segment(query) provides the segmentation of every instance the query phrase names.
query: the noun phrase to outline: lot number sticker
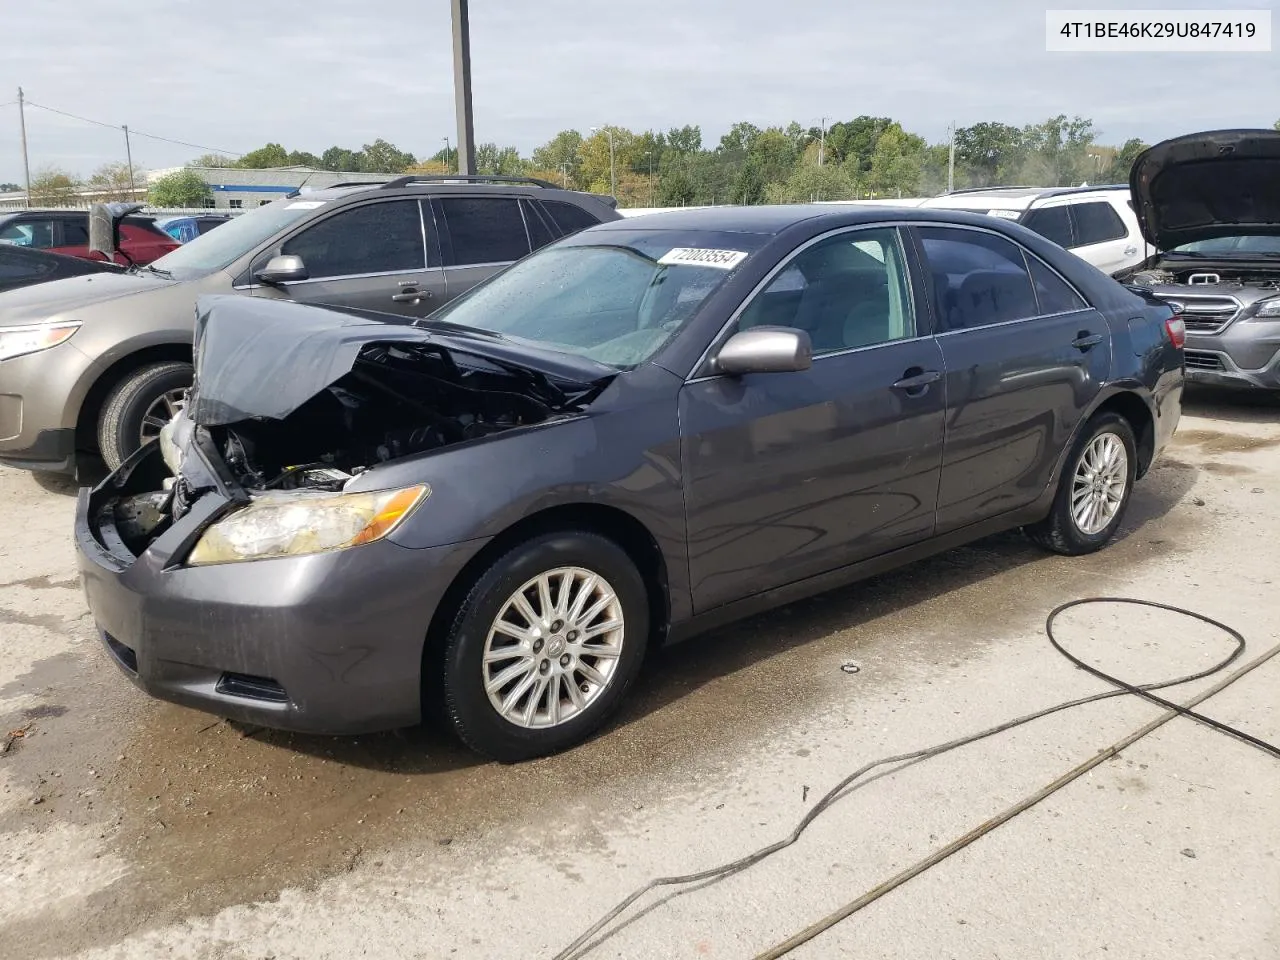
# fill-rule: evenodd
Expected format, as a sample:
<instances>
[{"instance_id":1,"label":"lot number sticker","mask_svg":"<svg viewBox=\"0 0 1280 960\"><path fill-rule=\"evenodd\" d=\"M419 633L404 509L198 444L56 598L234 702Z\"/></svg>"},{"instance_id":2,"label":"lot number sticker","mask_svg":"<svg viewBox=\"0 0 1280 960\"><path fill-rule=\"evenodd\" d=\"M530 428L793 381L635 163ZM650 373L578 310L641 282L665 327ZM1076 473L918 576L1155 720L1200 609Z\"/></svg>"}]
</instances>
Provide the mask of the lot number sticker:
<instances>
[{"instance_id":1,"label":"lot number sticker","mask_svg":"<svg viewBox=\"0 0 1280 960\"><path fill-rule=\"evenodd\" d=\"M666 265L680 265L703 266L727 270L733 269L747 256L746 252L739 251L695 248L674 248L660 258L657 262Z\"/></svg>"}]
</instances>

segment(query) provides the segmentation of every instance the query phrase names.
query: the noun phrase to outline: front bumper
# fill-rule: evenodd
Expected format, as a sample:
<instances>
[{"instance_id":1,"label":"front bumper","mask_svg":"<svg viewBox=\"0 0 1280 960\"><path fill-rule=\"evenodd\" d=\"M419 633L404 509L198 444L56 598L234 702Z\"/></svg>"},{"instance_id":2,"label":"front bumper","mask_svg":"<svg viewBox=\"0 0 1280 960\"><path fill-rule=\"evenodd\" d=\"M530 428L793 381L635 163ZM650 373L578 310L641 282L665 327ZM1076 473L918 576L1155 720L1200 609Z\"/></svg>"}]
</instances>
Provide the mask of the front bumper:
<instances>
[{"instance_id":1,"label":"front bumper","mask_svg":"<svg viewBox=\"0 0 1280 960\"><path fill-rule=\"evenodd\" d=\"M90 360L67 342L48 349L0 362L0 463L24 469L72 474L75 470L75 431L78 401L73 397L90 365Z\"/></svg>"},{"instance_id":2,"label":"front bumper","mask_svg":"<svg viewBox=\"0 0 1280 960\"><path fill-rule=\"evenodd\" d=\"M1188 332L1186 338L1186 376L1190 382L1237 388L1280 389L1280 321L1262 321L1243 319L1232 323L1219 333L1209 334Z\"/></svg>"},{"instance_id":3,"label":"front bumper","mask_svg":"<svg viewBox=\"0 0 1280 960\"><path fill-rule=\"evenodd\" d=\"M244 722L308 733L353 734L417 724L421 717L421 666L428 625L445 590L483 541L413 550L385 540L350 549L308 556L191 568L179 562L209 523L225 509L228 501L216 492L207 494L135 559L120 540L107 507L120 494L121 478L142 459L159 456L154 445L134 456L94 491L80 490L74 531L80 570L90 609L110 656L139 688L155 697Z\"/></svg>"}]
</instances>

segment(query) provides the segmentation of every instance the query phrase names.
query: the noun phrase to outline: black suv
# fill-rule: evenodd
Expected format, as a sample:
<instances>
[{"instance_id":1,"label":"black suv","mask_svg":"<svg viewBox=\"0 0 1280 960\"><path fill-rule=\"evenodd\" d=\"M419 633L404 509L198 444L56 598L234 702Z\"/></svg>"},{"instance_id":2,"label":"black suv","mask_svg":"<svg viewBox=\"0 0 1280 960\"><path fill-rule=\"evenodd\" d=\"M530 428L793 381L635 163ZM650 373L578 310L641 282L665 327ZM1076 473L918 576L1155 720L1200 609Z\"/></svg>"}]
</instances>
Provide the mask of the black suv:
<instances>
[{"instance_id":1,"label":"black suv","mask_svg":"<svg viewBox=\"0 0 1280 960\"><path fill-rule=\"evenodd\" d=\"M204 293L227 293L360 308L421 318L528 253L578 230L621 217L612 198L563 190L548 182L524 178L404 176L384 183L346 183L309 193L298 193L256 208L174 250L152 264L122 274L71 278L8 292L0 301L0 391L8 400L0 409L0 462L31 469L73 472L81 453L98 453L112 467L158 432L191 380L195 298Z\"/></svg>"}]
</instances>

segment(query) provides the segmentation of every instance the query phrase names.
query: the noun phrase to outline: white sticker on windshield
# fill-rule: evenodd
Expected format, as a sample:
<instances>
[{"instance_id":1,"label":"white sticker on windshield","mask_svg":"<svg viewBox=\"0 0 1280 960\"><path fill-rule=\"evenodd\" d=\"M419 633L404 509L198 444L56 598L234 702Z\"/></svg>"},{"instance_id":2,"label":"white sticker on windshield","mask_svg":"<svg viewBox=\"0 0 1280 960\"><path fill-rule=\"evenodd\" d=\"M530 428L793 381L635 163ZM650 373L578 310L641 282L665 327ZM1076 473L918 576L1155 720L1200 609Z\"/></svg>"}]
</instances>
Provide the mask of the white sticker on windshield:
<instances>
[{"instance_id":1,"label":"white sticker on windshield","mask_svg":"<svg viewBox=\"0 0 1280 960\"><path fill-rule=\"evenodd\" d=\"M285 209L315 209L324 205L326 201L295 201L287 205Z\"/></svg>"},{"instance_id":2,"label":"white sticker on windshield","mask_svg":"<svg viewBox=\"0 0 1280 960\"><path fill-rule=\"evenodd\" d=\"M674 248L658 259L658 263L666 265L685 265L713 267L718 269L731 270L749 255L742 251L693 248Z\"/></svg>"}]
</instances>

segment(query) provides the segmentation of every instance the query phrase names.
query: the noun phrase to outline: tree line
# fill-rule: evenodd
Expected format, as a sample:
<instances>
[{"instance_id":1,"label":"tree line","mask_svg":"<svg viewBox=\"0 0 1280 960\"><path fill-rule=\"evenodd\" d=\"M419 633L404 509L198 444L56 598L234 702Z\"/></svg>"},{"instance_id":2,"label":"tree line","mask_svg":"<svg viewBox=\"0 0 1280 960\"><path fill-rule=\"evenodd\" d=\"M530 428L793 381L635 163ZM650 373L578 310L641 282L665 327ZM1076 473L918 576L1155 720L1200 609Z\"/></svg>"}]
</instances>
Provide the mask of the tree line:
<instances>
[{"instance_id":1,"label":"tree line","mask_svg":"<svg viewBox=\"0 0 1280 960\"><path fill-rule=\"evenodd\" d=\"M954 167L951 141L931 143L889 118L863 115L822 128L795 123L762 128L746 121L734 124L714 145L705 144L700 126L688 125L661 131L635 131L619 126L595 127L587 136L575 129L563 130L525 156L515 147L489 142L476 146L476 170L481 174L537 177L571 189L615 194L626 207L774 203L935 195L947 189L949 173L955 188L1013 185L1048 186L1126 182L1133 160L1148 145L1136 137L1115 145L1103 144L1091 119L1061 115L1023 126L985 121L954 130ZM195 158L188 166L260 169L298 165L339 172L445 174L457 170L456 149L446 147L422 159L380 138L357 149L332 146L319 154L288 149L275 141L236 158L211 154ZM45 168L32 181L32 202L49 205L73 203L79 190L94 189L107 199L129 199L129 170L124 163L106 163L84 181L64 170ZM149 201L159 206L199 206L209 192L199 176L188 170L166 177L150 186ZM145 173L134 168L133 183L145 184Z\"/></svg>"}]
</instances>

